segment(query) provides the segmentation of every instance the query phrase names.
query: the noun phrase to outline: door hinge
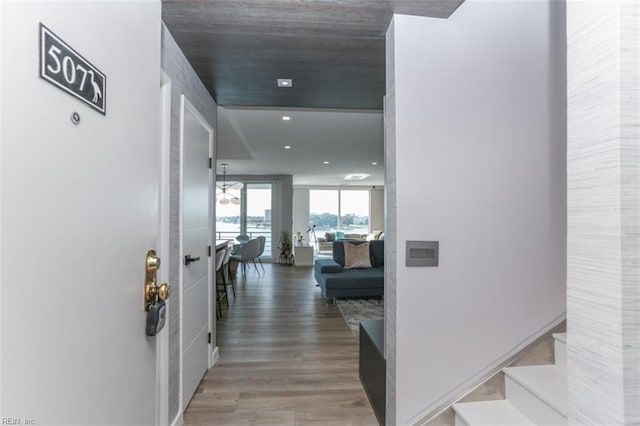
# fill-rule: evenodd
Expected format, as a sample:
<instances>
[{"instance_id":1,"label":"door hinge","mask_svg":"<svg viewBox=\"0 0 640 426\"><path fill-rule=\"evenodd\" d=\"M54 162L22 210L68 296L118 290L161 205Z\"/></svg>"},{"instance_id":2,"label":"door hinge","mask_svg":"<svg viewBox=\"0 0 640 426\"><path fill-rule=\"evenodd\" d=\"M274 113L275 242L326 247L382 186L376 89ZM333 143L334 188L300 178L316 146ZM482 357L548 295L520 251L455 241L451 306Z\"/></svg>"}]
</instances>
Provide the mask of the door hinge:
<instances>
[{"instance_id":1,"label":"door hinge","mask_svg":"<svg viewBox=\"0 0 640 426\"><path fill-rule=\"evenodd\" d=\"M208 343L211 344L212 342L212 335L210 331L208 334Z\"/></svg>"},{"instance_id":2,"label":"door hinge","mask_svg":"<svg viewBox=\"0 0 640 426\"><path fill-rule=\"evenodd\" d=\"M208 257L211 257L211 246L208 246Z\"/></svg>"},{"instance_id":3,"label":"door hinge","mask_svg":"<svg viewBox=\"0 0 640 426\"><path fill-rule=\"evenodd\" d=\"M210 156L209 161L209 169L210 169L214 168L212 166L212 162L213 160Z\"/></svg>"}]
</instances>

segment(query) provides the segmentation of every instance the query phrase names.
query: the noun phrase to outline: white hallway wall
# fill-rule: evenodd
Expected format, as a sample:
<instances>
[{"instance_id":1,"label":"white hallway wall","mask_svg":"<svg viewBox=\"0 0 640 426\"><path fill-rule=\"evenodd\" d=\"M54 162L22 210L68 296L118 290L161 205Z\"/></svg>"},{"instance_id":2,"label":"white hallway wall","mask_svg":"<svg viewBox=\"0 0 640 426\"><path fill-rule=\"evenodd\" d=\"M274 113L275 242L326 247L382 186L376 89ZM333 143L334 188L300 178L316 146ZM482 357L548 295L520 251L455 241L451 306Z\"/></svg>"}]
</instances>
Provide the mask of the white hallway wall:
<instances>
[{"instance_id":1,"label":"white hallway wall","mask_svg":"<svg viewBox=\"0 0 640 426\"><path fill-rule=\"evenodd\" d=\"M414 424L455 396L530 337L564 316L566 299L566 122L564 38L564 6L545 1L495 2L468 0L447 20L396 15L387 36L387 184L387 210L389 237L387 291L388 424ZM440 242L440 264L434 268L406 268L404 258L405 240L436 240Z\"/></svg>"}]
</instances>

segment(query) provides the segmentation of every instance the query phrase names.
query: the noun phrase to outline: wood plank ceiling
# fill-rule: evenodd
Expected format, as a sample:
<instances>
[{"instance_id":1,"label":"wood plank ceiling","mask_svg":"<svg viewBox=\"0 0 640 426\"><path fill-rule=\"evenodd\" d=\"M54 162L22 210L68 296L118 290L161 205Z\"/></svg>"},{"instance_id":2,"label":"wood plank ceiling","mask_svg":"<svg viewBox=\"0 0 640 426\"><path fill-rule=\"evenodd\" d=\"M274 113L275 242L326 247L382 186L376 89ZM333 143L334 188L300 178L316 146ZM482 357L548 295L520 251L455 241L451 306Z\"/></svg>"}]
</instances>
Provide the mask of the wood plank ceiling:
<instances>
[{"instance_id":1,"label":"wood plank ceiling","mask_svg":"<svg viewBox=\"0 0 640 426\"><path fill-rule=\"evenodd\" d=\"M163 20L190 62L219 105L228 106L264 106L333 108L382 109L385 69L384 36L393 13L446 18L465 0L163 0ZM276 78L290 78L294 79L292 88L277 88Z\"/></svg>"}]
</instances>

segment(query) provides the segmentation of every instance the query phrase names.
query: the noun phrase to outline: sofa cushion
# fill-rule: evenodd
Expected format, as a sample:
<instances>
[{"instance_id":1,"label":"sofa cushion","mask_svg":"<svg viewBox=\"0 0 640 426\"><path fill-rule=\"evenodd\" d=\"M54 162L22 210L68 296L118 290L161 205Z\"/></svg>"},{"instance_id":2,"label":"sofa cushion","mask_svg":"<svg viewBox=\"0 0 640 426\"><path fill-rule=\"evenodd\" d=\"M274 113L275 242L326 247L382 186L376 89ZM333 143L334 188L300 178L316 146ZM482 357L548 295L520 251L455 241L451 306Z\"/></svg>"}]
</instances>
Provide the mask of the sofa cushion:
<instances>
[{"instance_id":1,"label":"sofa cushion","mask_svg":"<svg viewBox=\"0 0 640 426\"><path fill-rule=\"evenodd\" d=\"M340 273L344 270L342 266L338 264L332 259L316 259L314 263L314 268L317 272L322 273Z\"/></svg>"},{"instance_id":2,"label":"sofa cushion","mask_svg":"<svg viewBox=\"0 0 640 426\"><path fill-rule=\"evenodd\" d=\"M360 268L369 268L372 266L371 263L369 247L369 243L367 242L360 244L354 244L346 241L343 245L345 254L345 262L344 267L345 269Z\"/></svg>"},{"instance_id":3,"label":"sofa cushion","mask_svg":"<svg viewBox=\"0 0 640 426\"><path fill-rule=\"evenodd\" d=\"M340 265L344 267L345 263L344 241L335 241L333 244L333 260ZM361 244L364 242L353 241L354 244Z\"/></svg>"},{"instance_id":4,"label":"sofa cushion","mask_svg":"<svg viewBox=\"0 0 640 426\"><path fill-rule=\"evenodd\" d=\"M368 241L371 261L371 266L383 266L385 257L384 252L384 241L373 240L375 241ZM344 267L345 263L344 241L335 241L333 244L333 260L339 265ZM348 242L358 245L366 242L364 241L355 241L353 240Z\"/></svg>"},{"instance_id":5,"label":"sofa cushion","mask_svg":"<svg viewBox=\"0 0 640 426\"><path fill-rule=\"evenodd\" d=\"M373 267L366 269L344 269L342 273L336 274L326 274L321 276L322 281L321 285L329 289L353 289L384 288L384 271L383 267Z\"/></svg>"},{"instance_id":6,"label":"sofa cushion","mask_svg":"<svg viewBox=\"0 0 640 426\"><path fill-rule=\"evenodd\" d=\"M383 266L385 261L385 253L384 249L385 245L383 240L375 240L370 242L370 250L371 262L372 266Z\"/></svg>"},{"instance_id":7,"label":"sofa cushion","mask_svg":"<svg viewBox=\"0 0 640 426\"><path fill-rule=\"evenodd\" d=\"M352 233L348 234L344 234L343 238L341 239L348 240L358 240L358 241L362 240L366 240L366 235L361 234L357 233Z\"/></svg>"}]
</instances>

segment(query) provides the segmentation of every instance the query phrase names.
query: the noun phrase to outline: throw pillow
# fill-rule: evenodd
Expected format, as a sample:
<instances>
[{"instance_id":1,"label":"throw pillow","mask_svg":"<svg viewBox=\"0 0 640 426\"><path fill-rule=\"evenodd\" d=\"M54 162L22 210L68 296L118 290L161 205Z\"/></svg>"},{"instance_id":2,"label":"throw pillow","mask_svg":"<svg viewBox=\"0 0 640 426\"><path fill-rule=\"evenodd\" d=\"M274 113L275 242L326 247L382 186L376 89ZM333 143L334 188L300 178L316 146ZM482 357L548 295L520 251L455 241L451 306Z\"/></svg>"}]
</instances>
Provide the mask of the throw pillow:
<instances>
[{"instance_id":1,"label":"throw pillow","mask_svg":"<svg viewBox=\"0 0 640 426\"><path fill-rule=\"evenodd\" d=\"M369 248L369 242L364 243L356 245L351 243L346 242L344 243L345 257L345 262L344 269L363 268L370 268L372 267L370 259Z\"/></svg>"},{"instance_id":2,"label":"throw pillow","mask_svg":"<svg viewBox=\"0 0 640 426\"><path fill-rule=\"evenodd\" d=\"M345 235L344 232L338 231L335 234L336 240L341 240L345 239Z\"/></svg>"},{"instance_id":3,"label":"throw pillow","mask_svg":"<svg viewBox=\"0 0 640 426\"><path fill-rule=\"evenodd\" d=\"M326 232L325 234L325 238L327 242L331 242L335 241L335 233L331 232Z\"/></svg>"}]
</instances>

